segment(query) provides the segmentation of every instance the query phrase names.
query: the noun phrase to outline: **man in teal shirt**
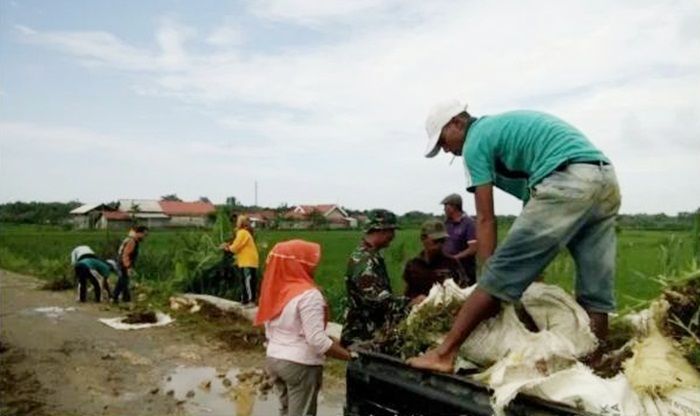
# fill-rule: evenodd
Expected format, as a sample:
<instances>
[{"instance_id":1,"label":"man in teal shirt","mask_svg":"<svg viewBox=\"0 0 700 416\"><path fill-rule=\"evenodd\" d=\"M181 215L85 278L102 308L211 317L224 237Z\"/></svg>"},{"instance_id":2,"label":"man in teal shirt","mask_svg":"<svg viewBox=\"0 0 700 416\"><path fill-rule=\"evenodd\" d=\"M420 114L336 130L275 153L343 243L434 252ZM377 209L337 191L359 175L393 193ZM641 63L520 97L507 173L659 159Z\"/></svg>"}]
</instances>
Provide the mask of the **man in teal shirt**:
<instances>
[{"instance_id":1,"label":"man in teal shirt","mask_svg":"<svg viewBox=\"0 0 700 416\"><path fill-rule=\"evenodd\" d=\"M104 286L109 299L109 292L108 277L112 274L117 272L117 264L112 260L103 261L93 255L87 257L85 256L78 260L74 267L76 277L79 287L79 298L80 302L86 302L87 298L87 282L90 281L94 290L95 300L98 304L101 300L101 286Z\"/></svg>"},{"instance_id":2,"label":"man in teal shirt","mask_svg":"<svg viewBox=\"0 0 700 416\"><path fill-rule=\"evenodd\" d=\"M463 157L467 173L470 178L467 190L474 193L477 214L478 256L484 266L476 288L460 309L453 326L441 345L408 362L415 367L451 372L460 346L473 330L483 321L499 312L501 301L516 302L527 288L541 273L563 247L568 248L576 264L576 299L589 314L592 331L600 340L598 350L589 357L593 365L598 359L608 332L608 314L615 309L613 290L616 246L615 221L620 203L620 194L614 170L609 160L574 127L552 115L533 111L515 111L478 118L473 118L457 100L436 105L429 115L426 124L429 140L426 157L434 157L440 150ZM503 242L496 250L496 223L494 214L493 191L494 186L522 200L525 207Z\"/></svg>"}]
</instances>

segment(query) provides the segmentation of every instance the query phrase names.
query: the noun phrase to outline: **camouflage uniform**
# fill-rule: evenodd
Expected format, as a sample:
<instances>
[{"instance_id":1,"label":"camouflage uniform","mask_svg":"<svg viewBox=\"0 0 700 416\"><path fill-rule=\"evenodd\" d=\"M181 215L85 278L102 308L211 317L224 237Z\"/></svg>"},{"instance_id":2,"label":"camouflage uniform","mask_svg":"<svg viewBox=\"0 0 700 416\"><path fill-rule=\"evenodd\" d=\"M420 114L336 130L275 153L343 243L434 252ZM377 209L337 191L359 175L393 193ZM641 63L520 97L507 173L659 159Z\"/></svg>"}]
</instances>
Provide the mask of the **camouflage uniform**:
<instances>
[{"instance_id":1,"label":"camouflage uniform","mask_svg":"<svg viewBox=\"0 0 700 416\"><path fill-rule=\"evenodd\" d=\"M371 340L377 331L386 325L390 325L397 322L406 315L408 302L407 298L394 296L392 290L384 259L380 251L372 247L363 239L359 245L353 252L350 257L345 278L347 297L347 307L345 313L345 324L342 331L341 343L345 346L361 341ZM370 213L370 219L366 231L397 228L395 214L385 210L375 210Z\"/></svg>"}]
</instances>

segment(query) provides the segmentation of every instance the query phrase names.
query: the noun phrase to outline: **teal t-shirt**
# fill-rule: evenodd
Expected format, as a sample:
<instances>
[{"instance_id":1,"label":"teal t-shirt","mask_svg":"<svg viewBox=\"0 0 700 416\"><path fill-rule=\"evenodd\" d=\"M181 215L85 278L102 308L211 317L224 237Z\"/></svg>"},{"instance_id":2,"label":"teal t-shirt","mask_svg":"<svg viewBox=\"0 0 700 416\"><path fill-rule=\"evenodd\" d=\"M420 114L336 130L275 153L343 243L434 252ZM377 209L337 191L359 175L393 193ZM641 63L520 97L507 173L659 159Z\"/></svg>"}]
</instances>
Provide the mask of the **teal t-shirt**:
<instances>
[{"instance_id":1,"label":"teal t-shirt","mask_svg":"<svg viewBox=\"0 0 700 416\"><path fill-rule=\"evenodd\" d=\"M490 183L499 188L524 201L529 200L529 190L562 164L566 162L602 161L610 163L603 153L592 145L584 135L577 129L559 118L542 112L519 110L480 118L473 122L466 135L466 142L463 148L463 159L471 179L467 191L473 192L476 187Z\"/></svg>"},{"instance_id":2,"label":"teal t-shirt","mask_svg":"<svg viewBox=\"0 0 700 416\"><path fill-rule=\"evenodd\" d=\"M76 263L76 265L83 265L89 268L97 271L100 275L104 277L108 277L113 271L109 264L99 259L95 258L85 258Z\"/></svg>"}]
</instances>

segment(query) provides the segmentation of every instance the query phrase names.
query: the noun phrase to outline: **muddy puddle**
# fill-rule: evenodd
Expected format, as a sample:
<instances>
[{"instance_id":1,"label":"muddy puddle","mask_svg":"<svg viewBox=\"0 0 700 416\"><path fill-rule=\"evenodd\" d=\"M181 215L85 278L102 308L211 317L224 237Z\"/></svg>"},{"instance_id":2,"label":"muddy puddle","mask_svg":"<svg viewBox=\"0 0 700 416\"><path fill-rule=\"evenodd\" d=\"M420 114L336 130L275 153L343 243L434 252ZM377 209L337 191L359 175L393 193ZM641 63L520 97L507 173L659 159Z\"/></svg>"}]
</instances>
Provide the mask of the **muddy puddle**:
<instances>
[{"instance_id":1,"label":"muddy puddle","mask_svg":"<svg viewBox=\"0 0 700 416\"><path fill-rule=\"evenodd\" d=\"M234 416L273 416L279 414L279 400L273 388L266 393L261 388L259 383L251 382L248 374L236 369L231 369L227 371L218 371L212 367L191 367L179 366L164 378L157 393L173 396L184 408L188 414L195 416L227 415ZM342 415L342 398L325 398L323 392L319 395L318 416L337 416Z\"/></svg>"}]
</instances>

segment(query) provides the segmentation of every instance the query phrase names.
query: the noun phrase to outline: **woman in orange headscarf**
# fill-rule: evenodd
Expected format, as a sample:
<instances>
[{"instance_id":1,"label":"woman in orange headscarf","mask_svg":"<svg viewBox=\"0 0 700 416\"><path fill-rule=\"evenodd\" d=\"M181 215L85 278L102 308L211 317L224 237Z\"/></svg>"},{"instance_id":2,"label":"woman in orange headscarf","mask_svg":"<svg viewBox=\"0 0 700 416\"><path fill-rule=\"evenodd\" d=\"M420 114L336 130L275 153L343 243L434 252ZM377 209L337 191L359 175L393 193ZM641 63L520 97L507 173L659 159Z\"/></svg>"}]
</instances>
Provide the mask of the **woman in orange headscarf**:
<instances>
[{"instance_id":1,"label":"woman in orange headscarf","mask_svg":"<svg viewBox=\"0 0 700 416\"><path fill-rule=\"evenodd\" d=\"M314 272L320 260L321 250L318 244L301 240L291 240L276 244L267 257L265 274L262 283L256 325L264 324L268 341L266 365L268 373L273 377L281 402L280 414L287 416L299 416L316 415L316 403L322 380L323 363L325 356L349 360L351 355L338 341L328 336L325 331L328 318L328 305L314 281Z\"/></svg>"}]
</instances>

